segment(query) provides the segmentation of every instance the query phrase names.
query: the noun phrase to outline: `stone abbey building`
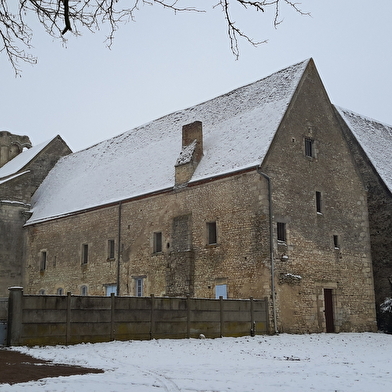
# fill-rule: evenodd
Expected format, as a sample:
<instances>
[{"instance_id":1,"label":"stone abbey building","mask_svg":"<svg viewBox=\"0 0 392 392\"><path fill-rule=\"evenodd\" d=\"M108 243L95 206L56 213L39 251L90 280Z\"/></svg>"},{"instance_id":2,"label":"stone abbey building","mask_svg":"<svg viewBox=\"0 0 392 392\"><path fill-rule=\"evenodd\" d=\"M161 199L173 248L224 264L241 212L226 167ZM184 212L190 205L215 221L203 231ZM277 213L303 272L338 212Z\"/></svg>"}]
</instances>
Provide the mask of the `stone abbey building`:
<instances>
[{"instance_id":1,"label":"stone abbey building","mask_svg":"<svg viewBox=\"0 0 392 392\"><path fill-rule=\"evenodd\" d=\"M18 243L8 253L23 252L11 259L1 253L2 273L12 264L24 272L15 283L22 282L25 293L48 294L109 295L113 292L122 296L188 296L206 298L269 298L270 332L306 333L316 332L375 331L377 310L379 325L384 324L379 306L391 293L391 242L392 180L389 160L377 152L377 145L392 147L392 128L331 105L312 59L282 70L268 77L196 106L173 113L72 155L59 136L34 156L48 162L36 187L29 188L29 196L22 200L23 210L13 222L19 229ZM1 226L4 231L11 220L4 220L6 206L18 200L2 189L11 179L3 176L3 169L32 149L17 156L0 168ZM25 169L21 168L11 176L17 176ZM370 138L369 131L377 135Z\"/></svg>"}]
</instances>

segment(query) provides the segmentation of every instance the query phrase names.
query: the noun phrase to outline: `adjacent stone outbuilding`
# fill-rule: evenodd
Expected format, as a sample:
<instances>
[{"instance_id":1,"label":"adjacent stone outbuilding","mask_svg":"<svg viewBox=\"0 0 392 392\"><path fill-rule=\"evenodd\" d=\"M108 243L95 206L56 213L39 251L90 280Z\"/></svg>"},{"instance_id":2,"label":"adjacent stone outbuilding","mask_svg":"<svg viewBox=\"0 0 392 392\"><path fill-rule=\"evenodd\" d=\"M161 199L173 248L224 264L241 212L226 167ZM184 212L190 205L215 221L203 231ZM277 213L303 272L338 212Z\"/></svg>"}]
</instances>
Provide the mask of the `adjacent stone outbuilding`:
<instances>
[{"instance_id":1,"label":"adjacent stone outbuilding","mask_svg":"<svg viewBox=\"0 0 392 392\"><path fill-rule=\"evenodd\" d=\"M383 304L391 303L392 299L392 127L342 108L336 108L343 132L348 142L357 167L366 185L371 246L376 300L378 326L380 330L392 332L392 313L389 305L383 312Z\"/></svg>"},{"instance_id":2,"label":"adjacent stone outbuilding","mask_svg":"<svg viewBox=\"0 0 392 392\"><path fill-rule=\"evenodd\" d=\"M55 164L59 158L72 152L59 135L43 144L32 147L28 137L15 135L3 130L0 134L0 266L0 297L8 297L8 287L22 285L25 272L25 267L24 263L26 247L25 231L23 227L26 221L30 216L30 203L32 195Z\"/></svg>"}]
</instances>

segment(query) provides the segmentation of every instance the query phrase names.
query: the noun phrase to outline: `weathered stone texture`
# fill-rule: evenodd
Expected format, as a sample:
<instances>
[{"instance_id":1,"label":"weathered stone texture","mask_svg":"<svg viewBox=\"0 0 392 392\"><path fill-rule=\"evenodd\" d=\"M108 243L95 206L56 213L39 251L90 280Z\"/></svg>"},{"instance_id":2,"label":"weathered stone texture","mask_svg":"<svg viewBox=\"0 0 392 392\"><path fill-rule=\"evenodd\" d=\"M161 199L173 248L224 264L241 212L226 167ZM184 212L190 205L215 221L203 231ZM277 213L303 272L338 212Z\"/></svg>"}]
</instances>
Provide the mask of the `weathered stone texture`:
<instances>
[{"instance_id":1,"label":"weathered stone texture","mask_svg":"<svg viewBox=\"0 0 392 392\"><path fill-rule=\"evenodd\" d=\"M376 171L357 141L353 136L341 118L341 127L349 145L359 171L366 186L367 192L368 215L372 257L377 315L378 326L380 330L392 332L392 319L390 313L383 313L380 309L380 305L388 298L392 298L392 195L378 175Z\"/></svg>"},{"instance_id":2,"label":"weathered stone texture","mask_svg":"<svg viewBox=\"0 0 392 392\"><path fill-rule=\"evenodd\" d=\"M0 233L1 237L0 252L0 297L8 297L8 287L13 286L21 286L23 282L24 269L23 268L24 250L25 246L24 235L22 227L26 219L26 213L30 208L22 203L16 203L0 201Z\"/></svg>"},{"instance_id":3,"label":"weathered stone texture","mask_svg":"<svg viewBox=\"0 0 392 392\"><path fill-rule=\"evenodd\" d=\"M342 135L340 127L319 79L316 73L309 73L303 82L301 93L294 98L262 169L270 176L272 183L274 227L278 221L286 222L287 242L275 248L276 272L282 277L277 286L278 317L281 321L280 330L288 332L320 332L325 330L323 289L333 289L335 331L374 330L374 298L366 196L366 192L356 169L347 144ZM313 157L305 156L304 144L305 137L314 140L315 153ZM316 211L316 192L321 192L321 212ZM339 238L339 250L334 247L334 234Z\"/></svg>"},{"instance_id":4,"label":"weathered stone texture","mask_svg":"<svg viewBox=\"0 0 392 392\"><path fill-rule=\"evenodd\" d=\"M256 168L195 183L154 194L27 227L28 241L26 293L36 294L41 290L54 295L58 288L78 294L82 286L87 286L90 295L104 295L106 286L117 284L117 266L119 261L120 295L136 295L136 283L143 279L143 295L215 297L217 285L226 285L228 298L269 298L270 329L293 333L322 332L328 329L327 320L332 320L333 331L374 331L376 327L367 199L365 188L341 131L340 125L315 69L311 63L294 96L260 169L269 178L272 187L274 283L277 303L273 303L271 272L268 181ZM217 242L208 243L208 225L211 221L216 223ZM277 241L277 222L286 224L286 240ZM115 240L116 247L115 258L108 258L108 240ZM161 233L162 248L154 253L154 233ZM312 140L312 156L305 156L305 138ZM88 263L83 264L82 251L84 243L89 247ZM47 255L47 268L40 272L42 251ZM273 324L275 311L278 322L276 328ZM322 203L317 207L316 200L319 195ZM120 235L120 261L117 253ZM331 307L326 306L331 298Z\"/></svg>"},{"instance_id":5,"label":"weathered stone texture","mask_svg":"<svg viewBox=\"0 0 392 392\"><path fill-rule=\"evenodd\" d=\"M257 292L260 299L269 294L268 226L263 199L258 196L265 191L265 184L259 175L253 171L228 181L223 180L171 192L122 204L121 213L121 277L120 286L122 295L135 295L134 277L145 277L144 295L192 295L197 297L214 298L215 284L224 282L230 287L229 296L233 298L246 298ZM90 295L104 295L106 284L116 284L117 262L117 252L114 260L107 260L107 240L115 239L117 251L118 242L118 204L86 213L29 227L28 260L29 277L27 291L35 294L43 289L48 293L55 293L58 288L78 294L82 285L87 285ZM218 244L207 245L206 223L217 221ZM153 253L153 232L162 232L162 252ZM40 253L46 250L48 259L47 269L40 273ZM87 265L82 265L82 244L89 244L89 259ZM244 192L251 189L255 192Z\"/></svg>"},{"instance_id":6,"label":"weathered stone texture","mask_svg":"<svg viewBox=\"0 0 392 392\"><path fill-rule=\"evenodd\" d=\"M25 233L23 226L29 216L30 203L31 197L35 191L59 158L70 153L70 150L60 137L56 137L36 156L15 174L24 173L18 176L13 176L9 179L5 178L1 179L0 184L0 296L8 296L8 287L22 284L24 268ZM26 137L21 137L20 141L27 141Z\"/></svg>"}]
</instances>

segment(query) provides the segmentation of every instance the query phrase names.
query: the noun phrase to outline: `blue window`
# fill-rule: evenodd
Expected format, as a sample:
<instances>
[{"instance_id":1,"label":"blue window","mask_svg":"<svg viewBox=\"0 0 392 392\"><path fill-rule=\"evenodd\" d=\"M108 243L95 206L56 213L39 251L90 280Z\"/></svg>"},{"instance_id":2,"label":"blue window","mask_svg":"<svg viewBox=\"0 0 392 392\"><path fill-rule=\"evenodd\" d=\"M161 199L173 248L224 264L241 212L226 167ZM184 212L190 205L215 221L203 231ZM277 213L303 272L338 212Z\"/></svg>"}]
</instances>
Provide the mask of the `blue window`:
<instances>
[{"instance_id":1,"label":"blue window","mask_svg":"<svg viewBox=\"0 0 392 392\"><path fill-rule=\"evenodd\" d=\"M223 299L227 299L227 286L226 284L222 284L220 285L216 285L215 288L215 298L218 299L221 297L223 297Z\"/></svg>"}]
</instances>

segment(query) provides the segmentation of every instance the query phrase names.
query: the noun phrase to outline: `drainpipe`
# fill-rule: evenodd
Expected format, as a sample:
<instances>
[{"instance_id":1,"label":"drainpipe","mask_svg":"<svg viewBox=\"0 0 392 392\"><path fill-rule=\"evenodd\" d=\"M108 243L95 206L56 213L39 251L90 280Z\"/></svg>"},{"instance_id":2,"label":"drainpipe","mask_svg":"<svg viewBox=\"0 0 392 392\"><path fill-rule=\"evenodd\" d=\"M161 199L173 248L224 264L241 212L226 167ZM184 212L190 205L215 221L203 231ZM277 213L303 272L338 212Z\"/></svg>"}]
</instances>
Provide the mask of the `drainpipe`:
<instances>
[{"instance_id":1,"label":"drainpipe","mask_svg":"<svg viewBox=\"0 0 392 392\"><path fill-rule=\"evenodd\" d=\"M269 176L264 173L260 171L260 167L258 167L257 172L267 180L268 186L268 191L269 213L269 218L270 240L270 253L271 275L272 302L274 326L275 333L278 334L279 332L277 326L276 301L275 288L275 281L274 277L275 273L274 263L273 244L273 226L272 203L271 180Z\"/></svg>"},{"instance_id":2,"label":"drainpipe","mask_svg":"<svg viewBox=\"0 0 392 392\"><path fill-rule=\"evenodd\" d=\"M121 295L120 294L120 265L121 245L121 217L122 203L120 200L118 207L118 243L117 262L117 296Z\"/></svg>"}]
</instances>

